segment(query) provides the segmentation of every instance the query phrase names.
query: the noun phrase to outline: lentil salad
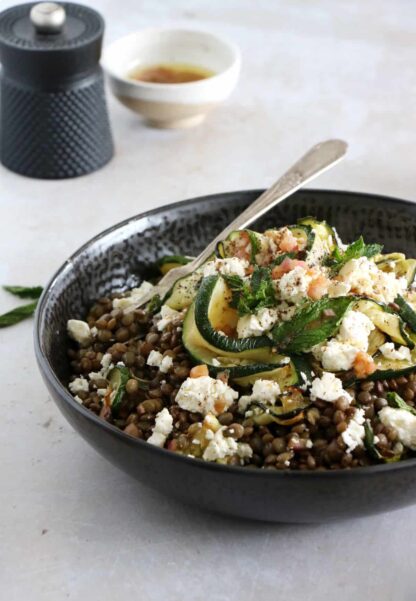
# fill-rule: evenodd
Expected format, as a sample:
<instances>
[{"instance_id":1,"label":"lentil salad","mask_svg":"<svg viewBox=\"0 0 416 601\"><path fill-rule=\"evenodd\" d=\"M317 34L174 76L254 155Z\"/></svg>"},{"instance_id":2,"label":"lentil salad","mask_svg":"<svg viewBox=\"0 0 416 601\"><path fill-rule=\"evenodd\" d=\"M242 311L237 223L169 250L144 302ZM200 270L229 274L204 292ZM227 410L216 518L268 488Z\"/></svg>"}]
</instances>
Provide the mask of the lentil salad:
<instances>
[{"instance_id":1,"label":"lentil salad","mask_svg":"<svg viewBox=\"0 0 416 601\"><path fill-rule=\"evenodd\" d=\"M148 281L128 292L99 299L91 308L85 321L68 320L68 333L72 340L68 353L73 373L68 388L79 403L134 437L181 454L207 461L267 469L339 469L402 460L416 452L416 292L414 288L416 261L398 253L383 254L379 244L365 244L361 238L346 247L332 226L308 217L297 224L260 233L249 230L236 231L217 246L215 256L189 276L177 282L162 303L156 298L145 309L139 308L140 298L153 286ZM186 261L187 257L164 257L156 264L161 274Z\"/></svg>"}]
</instances>

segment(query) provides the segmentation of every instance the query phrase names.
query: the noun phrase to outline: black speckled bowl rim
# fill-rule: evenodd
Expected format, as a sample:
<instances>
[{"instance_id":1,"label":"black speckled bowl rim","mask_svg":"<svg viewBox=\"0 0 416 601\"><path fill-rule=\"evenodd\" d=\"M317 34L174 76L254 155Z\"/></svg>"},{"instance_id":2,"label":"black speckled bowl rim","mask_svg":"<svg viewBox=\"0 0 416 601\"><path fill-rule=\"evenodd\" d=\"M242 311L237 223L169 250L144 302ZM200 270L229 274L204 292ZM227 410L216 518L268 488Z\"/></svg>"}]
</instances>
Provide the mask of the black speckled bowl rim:
<instances>
[{"instance_id":1,"label":"black speckled bowl rim","mask_svg":"<svg viewBox=\"0 0 416 601\"><path fill-rule=\"evenodd\" d=\"M82 405L76 402L70 393L56 375L44 352L42 341L40 337L40 326L43 314L47 305L49 291L58 284L61 275L72 268L72 262L79 255L91 244L128 224L168 209L176 209L199 200L214 201L220 196L222 198L240 193L251 192L259 195L265 190L259 189L216 193L204 196L196 197L161 206L126 219L106 229L89 240L70 256L60 268L54 274L45 288L39 301L35 316L34 331L34 344L36 357L43 374L58 395L62 397L74 409L85 417L123 440L128 439L130 444L136 445L140 449L143 445L152 446L145 441L131 437L115 426L103 420ZM364 478L380 472L384 473L416 467L416 458L407 459L399 462L344 469L303 471L291 470L253 470L242 467L219 464L198 459L193 459L153 445L151 451L164 457L167 453L173 460L199 466L203 470L219 470L230 473L238 474L242 477L250 478L293 478L308 479L317 477L322 478L349 478L353 476ZM377 198L404 206L415 205L414 202L384 195L327 189L329 190L307 188L301 191L305 193L324 195L360 196L364 200Z\"/></svg>"}]
</instances>

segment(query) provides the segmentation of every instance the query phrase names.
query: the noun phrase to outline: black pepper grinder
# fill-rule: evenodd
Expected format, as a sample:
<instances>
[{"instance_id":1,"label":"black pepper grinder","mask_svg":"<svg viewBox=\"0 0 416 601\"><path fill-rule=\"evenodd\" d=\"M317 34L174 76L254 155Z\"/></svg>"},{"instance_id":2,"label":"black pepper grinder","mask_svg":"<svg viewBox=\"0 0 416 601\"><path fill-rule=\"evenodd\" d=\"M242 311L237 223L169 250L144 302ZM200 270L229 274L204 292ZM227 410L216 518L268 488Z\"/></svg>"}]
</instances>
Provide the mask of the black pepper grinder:
<instances>
[{"instance_id":1,"label":"black pepper grinder","mask_svg":"<svg viewBox=\"0 0 416 601\"><path fill-rule=\"evenodd\" d=\"M9 169L20 174L36 178L57 179L74 177L89 173L103 166L113 156L113 145L106 104L102 69L99 64L104 27L104 21L96 11L84 6L72 3L54 3L47 2L38 4L31 3L15 6L0 13L0 60L2 67L0 78L0 161Z\"/></svg>"}]
</instances>

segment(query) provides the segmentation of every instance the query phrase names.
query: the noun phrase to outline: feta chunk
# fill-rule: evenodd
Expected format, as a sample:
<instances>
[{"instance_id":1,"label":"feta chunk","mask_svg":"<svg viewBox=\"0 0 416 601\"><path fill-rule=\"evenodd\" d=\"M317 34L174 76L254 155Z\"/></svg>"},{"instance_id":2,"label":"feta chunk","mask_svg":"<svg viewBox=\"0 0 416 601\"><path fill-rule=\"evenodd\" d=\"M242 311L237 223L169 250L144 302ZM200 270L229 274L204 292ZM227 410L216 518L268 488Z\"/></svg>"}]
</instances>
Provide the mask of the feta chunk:
<instances>
[{"instance_id":1,"label":"feta chunk","mask_svg":"<svg viewBox=\"0 0 416 601\"><path fill-rule=\"evenodd\" d=\"M400 346L397 350L392 342L387 342L381 345L379 349L385 358L393 360L402 360L411 361L411 356L409 347Z\"/></svg>"},{"instance_id":2,"label":"feta chunk","mask_svg":"<svg viewBox=\"0 0 416 601\"><path fill-rule=\"evenodd\" d=\"M374 328L372 321L365 315L357 311L349 311L342 320L339 332L336 337L326 342L312 348L312 352L317 359L322 362L323 368L328 371L343 371L351 369L357 354L359 350L366 352L368 348L368 338L370 333Z\"/></svg>"},{"instance_id":3,"label":"feta chunk","mask_svg":"<svg viewBox=\"0 0 416 601\"><path fill-rule=\"evenodd\" d=\"M357 294L362 294L383 302L388 303L393 302L397 295L403 293L407 287L407 282L405 277L396 277L395 272L385 272L379 269L375 263L366 257L361 257L357 259L352 259L343 266L339 273L342 280L350 285L352 291Z\"/></svg>"},{"instance_id":4,"label":"feta chunk","mask_svg":"<svg viewBox=\"0 0 416 601\"><path fill-rule=\"evenodd\" d=\"M77 395L80 392L88 392L89 390L89 386L88 382L85 378L81 377L76 377L73 381L69 383L69 389L73 395Z\"/></svg>"},{"instance_id":5,"label":"feta chunk","mask_svg":"<svg viewBox=\"0 0 416 601\"><path fill-rule=\"evenodd\" d=\"M230 257L232 258L216 259L205 264L203 271L203 278L212 275L216 275L219 273L223 275L236 275L244 278L246 274L246 270L250 264L247 260L236 257Z\"/></svg>"},{"instance_id":6,"label":"feta chunk","mask_svg":"<svg viewBox=\"0 0 416 601\"><path fill-rule=\"evenodd\" d=\"M280 387L278 383L271 380L259 379L254 383L251 395L247 395L240 397L238 405L239 412L244 413L253 400L262 401L274 405L276 401L281 393Z\"/></svg>"},{"instance_id":7,"label":"feta chunk","mask_svg":"<svg viewBox=\"0 0 416 601\"><path fill-rule=\"evenodd\" d=\"M337 371L348 370L352 367L358 351L358 349L350 344L340 342L335 338L334 338L325 343L317 345L311 349L313 354L317 360L321 361L323 368L328 371Z\"/></svg>"},{"instance_id":8,"label":"feta chunk","mask_svg":"<svg viewBox=\"0 0 416 601\"><path fill-rule=\"evenodd\" d=\"M317 399L323 400L329 402L333 402L341 398L343 398L350 402L352 399L351 395L343 389L342 381L332 373L324 371L322 376L313 380L310 392L310 397L313 401Z\"/></svg>"},{"instance_id":9,"label":"feta chunk","mask_svg":"<svg viewBox=\"0 0 416 601\"><path fill-rule=\"evenodd\" d=\"M142 303L142 299L152 290L154 286L149 282L143 281L139 287L131 290L130 295L124 298L116 299L113 300L113 307L124 311L128 309L132 309L138 306Z\"/></svg>"},{"instance_id":10,"label":"feta chunk","mask_svg":"<svg viewBox=\"0 0 416 601\"><path fill-rule=\"evenodd\" d=\"M283 300L289 301L295 304L298 303L307 296L308 289L312 278L308 275L303 267L298 266L287 273L283 274L278 284L278 289Z\"/></svg>"},{"instance_id":11,"label":"feta chunk","mask_svg":"<svg viewBox=\"0 0 416 601\"><path fill-rule=\"evenodd\" d=\"M158 351L152 350L149 355L147 359L147 365L154 367L159 367L161 364L163 357L162 353Z\"/></svg>"},{"instance_id":12,"label":"feta chunk","mask_svg":"<svg viewBox=\"0 0 416 601\"><path fill-rule=\"evenodd\" d=\"M336 338L343 343L347 343L365 352L368 350L368 338L370 333L375 327L372 321L364 314L358 311L348 311L341 323L339 332Z\"/></svg>"},{"instance_id":13,"label":"feta chunk","mask_svg":"<svg viewBox=\"0 0 416 601\"><path fill-rule=\"evenodd\" d=\"M343 440L347 447L347 452L350 453L358 446L362 446L365 435L364 422L365 422L364 411L363 409L356 409L353 416L349 422L346 430L342 432L341 436Z\"/></svg>"},{"instance_id":14,"label":"feta chunk","mask_svg":"<svg viewBox=\"0 0 416 601\"><path fill-rule=\"evenodd\" d=\"M249 337L254 336L258 336L263 335L264 331L260 322L258 318L255 314L248 314L239 318L237 325L237 334L239 338Z\"/></svg>"},{"instance_id":15,"label":"feta chunk","mask_svg":"<svg viewBox=\"0 0 416 601\"><path fill-rule=\"evenodd\" d=\"M198 378L187 378L182 384L176 396L176 401L181 408L188 411L206 414L210 413L217 415L225 411L238 397L238 393L222 381L207 376L203 376Z\"/></svg>"},{"instance_id":16,"label":"feta chunk","mask_svg":"<svg viewBox=\"0 0 416 601\"><path fill-rule=\"evenodd\" d=\"M151 436L148 438L147 442L156 446L160 447L164 447L167 438L171 432L173 428L173 419L169 412L167 408L163 408L156 416L155 423L154 427L153 427Z\"/></svg>"},{"instance_id":17,"label":"feta chunk","mask_svg":"<svg viewBox=\"0 0 416 601\"><path fill-rule=\"evenodd\" d=\"M173 364L173 360L171 356L163 356L159 351L152 350L149 355L147 361L147 365L151 366L158 367L160 372L167 373Z\"/></svg>"},{"instance_id":18,"label":"feta chunk","mask_svg":"<svg viewBox=\"0 0 416 601\"><path fill-rule=\"evenodd\" d=\"M275 324L280 320L286 321L290 319L296 310L295 306L289 306L285 301L276 307L270 308L262 308L255 314L248 314L239 318L237 325L237 333L239 338L245 337L258 336L262 335L270 331Z\"/></svg>"},{"instance_id":19,"label":"feta chunk","mask_svg":"<svg viewBox=\"0 0 416 601\"><path fill-rule=\"evenodd\" d=\"M173 365L173 360L171 356L167 355L163 357L160 367L160 372L165 373L166 373L170 370Z\"/></svg>"},{"instance_id":20,"label":"feta chunk","mask_svg":"<svg viewBox=\"0 0 416 601\"><path fill-rule=\"evenodd\" d=\"M71 319L67 321L67 331L69 336L78 343L82 346L87 346L92 342L93 335L87 322L81 320Z\"/></svg>"},{"instance_id":21,"label":"feta chunk","mask_svg":"<svg viewBox=\"0 0 416 601\"><path fill-rule=\"evenodd\" d=\"M225 426L223 426L215 432L215 433L205 449L203 455L203 459L206 461L213 461L222 460L230 456L238 455L241 459L252 457L253 452L249 444L237 442L233 437L224 437Z\"/></svg>"},{"instance_id":22,"label":"feta chunk","mask_svg":"<svg viewBox=\"0 0 416 601\"><path fill-rule=\"evenodd\" d=\"M104 370L109 370L112 366L112 355L109 353L105 353L107 354L104 354L101 360L101 365Z\"/></svg>"},{"instance_id":23,"label":"feta chunk","mask_svg":"<svg viewBox=\"0 0 416 601\"><path fill-rule=\"evenodd\" d=\"M110 353L105 353L100 362L102 367L100 371L96 372L90 372L88 375L90 380L94 382L94 383L102 379L106 379L109 372L114 366L112 362L112 357Z\"/></svg>"},{"instance_id":24,"label":"feta chunk","mask_svg":"<svg viewBox=\"0 0 416 601\"><path fill-rule=\"evenodd\" d=\"M166 327L170 323L183 320L184 313L179 311L174 310L167 305L163 305L160 312L161 318L157 324L157 329L162 332Z\"/></svg>"},{"instance_id":25,"label":"feta chunk","mask_svg":"<svg viewBox=\"0 0 416 601\"><path fill-rule=\"evenodd\" d=\"M345 296L350 292L351 286L346 282L333 280L329 285L328 290L328 296L331 298L335 298Z\"/></svg>"},{"instance_id":26,"label":"feta chunk","mask_svg":"<svg viewBox=\"0 0 416 601\"><path fill-rule=\"evenodd\" d=\"M389 426L394 429L401 443L405 446L413 450L416 450L416 415L413 414L405 409L401 409L388 407L383 407L378 414L380 420L385 426Z\"/></svg>"}]
</instances>

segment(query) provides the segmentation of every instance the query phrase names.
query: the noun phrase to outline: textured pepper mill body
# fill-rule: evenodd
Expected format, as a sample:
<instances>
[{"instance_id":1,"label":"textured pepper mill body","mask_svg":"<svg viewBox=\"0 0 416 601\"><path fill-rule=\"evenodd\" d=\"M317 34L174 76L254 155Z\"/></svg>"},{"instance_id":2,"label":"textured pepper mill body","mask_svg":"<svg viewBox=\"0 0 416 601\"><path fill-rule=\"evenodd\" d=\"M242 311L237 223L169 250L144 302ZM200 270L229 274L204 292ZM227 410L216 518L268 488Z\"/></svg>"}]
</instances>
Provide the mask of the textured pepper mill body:
<instances>
[{"instance_id":1,"label":"textured pepper mill body","mask_svg":"<svg viewBox=\"0 0 416 601\"><path fill-rule=\"evenodd\" d=\"M108 162L113 154L113 145L105 98L103 75L99 62L104 26L104 22L97 12L86 7L70 3L42 3L20 5L0 13L0 59L2 66L0 86L0 159L3 165L20 174L36 178L56 179L80 176L96 170Z\"/></svg>"}]
</instances>

